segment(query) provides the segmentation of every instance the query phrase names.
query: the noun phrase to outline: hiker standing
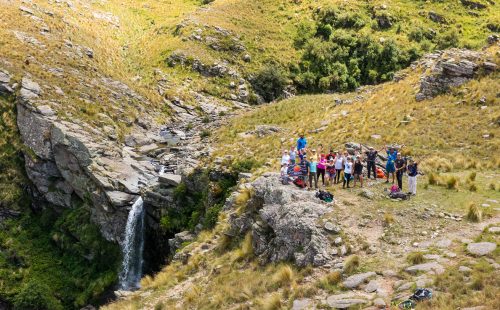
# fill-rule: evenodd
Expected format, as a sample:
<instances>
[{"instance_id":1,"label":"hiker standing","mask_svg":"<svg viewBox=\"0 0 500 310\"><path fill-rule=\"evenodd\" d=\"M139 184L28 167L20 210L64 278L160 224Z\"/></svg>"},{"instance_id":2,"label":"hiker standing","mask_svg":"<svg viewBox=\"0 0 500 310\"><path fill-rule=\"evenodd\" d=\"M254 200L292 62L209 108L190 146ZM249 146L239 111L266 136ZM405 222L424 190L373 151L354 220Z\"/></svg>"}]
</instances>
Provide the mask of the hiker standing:
<instances>
[{"instance_id":1,"label":"hiker standing","mask_svg":"<svg viewBox=\"0 0 500 310\"><path fill-rule=\"evenodd\" d=\"M290 157L290 163L291 165L295 165L296 164L297 152L293 146L290 149L289 155Z\"/></svg>"},{"instance_id":2,"label":"hiker standing","mask_svg":"<svg viewBox=\"0 0 500 310\"><path fill-rule=\"evenodd\" d=\"M344 189L347 183L347 188L351 188L349 186L350 179L351 181L351 177L353 166L352 160L351 158L347 158L344 165L344 174L343 187Z\"/></svg>"},{"instance_id":3,"label":"hiker standing","mask_svg":"<svg viewBox=\"0 0 500 310\"><path fill-rule=\"evenodd\" d=\"M373 172L374 179L376 180L377 179L376 170L376 160L378 153L379 152L372 147L369 147L369 150L365 152L366 156L368 175L368 180L370 177L371 172Z\"/></svg>"},{"instance_id":4,"label":"hiker standing","mask_svg":"<svg viewBox=\"0 0 500 310\"><path fill-rule=\"evenodd\" d=\"M297 149L299 152L305 149L307 145L307 141L303 134L302 133L299 135L299 139L297 141Z\"/></svg>"},{"instance_id":5,"label":"hiker standing","mask_svg":"<svg viewBox=\"0 0 500 310\"><path fill-rule=\"evenodd\" d=\"M398 154L397 150L393 147L389 148L388 149L386 145L385 149L387 154L387 159L386 168L387 178L386 183L389 183L389 177L392 173L392 182L394 185L395 179L395 161L397 158L397 154Z\"/></svg>"},{"instance_id":6,"label":"hiker standing","mask_svg":"<svg viewBox=\"0 0 500 310\"><path fill-rule=\"evenodd\" d=\"M284 150L283 153L281 160L281 165L288 165L290 161L290 156L288 152L288 150Z\"/></svg>"},{"instance_id":7,"label":"hiker standing","mask_svg":"<svg viewBox=\"0 0 500 310\"><path fill-rule=\"evenodd\" d=\"M327 161L330 161L335 159L336 155L333 149L330 149L329 155L328 153L326 156Z\"/></svg>"},{"instance_id":8,"label":"hiker standing","mask_svg":"<svg viewBox=\"0 0 500 310\"><path fill-rule=\"evenodd\" d=\"M403 190L402 186L403 180L403 175L406 168L406 163L404 159L402 157L400 153L397 154L397 159L395 160L396 176L399 190Z\"/></svg>"},{"instance_id":9,"label":"hiker standing","mask_svg":"<svg viewBox=\"0 0 500 310\"><path fill-rule=\"evenodd\" d=\"M363 174L362 176L363 169L363 165L361 161L361 157L359 156L358 156L355 161L354 166L354 180L353 187L357 186L356 185L356 180L359 179L361 187L362 189L363 185Z\"/></svg>"},{"instance_id":10,"label":"hiker standing","mask_svg":"<svg viewBox=\"0 0 500 310\"><path fill-rule=\"evenodd\" d=\"M340 183L341 172L343 171L344 167L344 158L339 151L337 154L335 161L335 166L334 164L336 171L335 184Z\"/></svg>"},{"instance_id":11,"label":"hiker standing","mask_svg":"<svg viewBox=\"0 0 500 310\"><path fill-rule=\"evenodd\" d=\"M317 170L318 160L316 152L316 150L312 150L312 156L308 166L309 174L309 187L312 188L312 185L314 179L315 189L319 188L318 187L318 179Z\"/></svg>"},{"instance_id":12,"label":"hiker standing","mask_svg":"<svg viewBox=\"0 0 500 310\"><path fill-rule=\"evenodd\" d=\"M319 158L317 168L318 179L321 177L323 188L325 185L325 179L326 165L327 163L326 158L324 154L322 154L318 155Z\"/></svg>"},{"instance_id":13,"label":"hiker standing","mask_svg":"<svg viewBox=\"0 0 500 310\"><path fill-rule=\"evenodd\" d=\"M333 157L332 159L328 160L326 167L327 177L327 183L328 185L332 185L333 184L335 180L336 172L335 165Z\"/></svg>"},{"instance_id":14,"label":"hiker standing","mask_svg":"<svg viewBox=\"0 0 500 310\"><path fill-rule=\"evenodd\" d=\"M409 194L416 195L417 185L418 165L419 164L412 159L409 159L409 165L407 166Z\"/></svg>"}]
</instances>

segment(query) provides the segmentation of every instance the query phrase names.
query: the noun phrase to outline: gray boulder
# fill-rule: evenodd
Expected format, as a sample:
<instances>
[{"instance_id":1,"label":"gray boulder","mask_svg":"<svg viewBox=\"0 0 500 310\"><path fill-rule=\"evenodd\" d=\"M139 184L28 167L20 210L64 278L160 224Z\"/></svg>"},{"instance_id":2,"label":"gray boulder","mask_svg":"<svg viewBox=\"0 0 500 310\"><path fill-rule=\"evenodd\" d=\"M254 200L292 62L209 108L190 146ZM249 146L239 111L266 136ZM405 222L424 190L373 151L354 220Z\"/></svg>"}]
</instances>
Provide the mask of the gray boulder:
<instances>
[{"instance_id":1,"label":"gray boulder","mask_svg":"<svg viewBox=\"0 0 500 310\"><path fill-rule=\"evenodd\" d=\"M482 256L487 255L491 253L495 250L497 246L495 243L489 242L480 242L478 243L469 243L467 246L467 251L472 254L478 256Z\"/></svg>"},{"instance_id":2,"label":"gray boulder","mask_svg":"<svg viewBox=\"0 0 500 310\"><path fill-rule=\"evenodd\" d=\"M165 175L160 175L158 179L159 179L159 183L165 185L174 187L179 185L180 184L182 180L182 176L181 175L167 174L163 174Z\"/></svg>"},{"instance_id":3,"label":"gray boulder","mask_svg":"<svg viewBox=\"0 0 500 310\"><path fill-rule=\"evenodd\" d=\"M415 274L419 272L433 272L436 274L440 274L444 272L444 270L443 266L436 262L428 262L430 263L425 263L411 266L406 268L405 271L412 274Z\"/></svg>"},{"instance_id":4,"label":"gray boulder","mask_svg":"<svg viewBox=\"0 0 500 310\"><path fill-rule=\"evenodd\" d=\"M462 49L451 49L439 55L432 54L420 61L420 63L424 64L431 69L422 76L420 80L420 89L416 96L417 101L425 100L446 92L453 87L457 87L465 83L476 76L479 68L484 68L485 74L492 71L480 60L485 57L483 53Z\"/></svg>"},{"instance_id":5,"label":"gray boulder","mask_svg":"<svg viewBox=\"0 0 500 310\"><path fill-rule=\"evenodd\" d=\"M262 263L285 261L293 261L299 266L305 266L311 264L317 266L323 265L332 260L333 246L328 237L329 233L319 222L320 218L328 213L330 209L318 199L314 197L314 193L302 191L290 186L282 185L279 181L279 174L272 173L255 180L252 184L254 194L247 204L244 214L230 214L230 235L243 235L250 230L253 238L252 244L255 254ZM231 202L228 202L224 209L231 210Z\"/></svg>"},{"instance_id":6,"label":"gray boulder","mask_svg":"<svg viewBox=\"0 0 500 310\"><path fill-rule=\"evenodd\" d=\"M343 281L343 284L346 288L353 289L357 287L365 282L370 278L375 276L377 274L374 272L365 272L367 273L356 274L349 277Z\"/></svg>"},{"instance_id":7,"label":"gray boulder","mask_svg":"<svg viewBox=\"0 0 500 310\"><path fill-rule=\"evenodd\" d=\"M7 95L13 93L14 90L12 88L10 84L11 82L11 77L9 72L5 70L1 69L0 70L0 95L3 94Z\"/></svg>"}]
</instances>

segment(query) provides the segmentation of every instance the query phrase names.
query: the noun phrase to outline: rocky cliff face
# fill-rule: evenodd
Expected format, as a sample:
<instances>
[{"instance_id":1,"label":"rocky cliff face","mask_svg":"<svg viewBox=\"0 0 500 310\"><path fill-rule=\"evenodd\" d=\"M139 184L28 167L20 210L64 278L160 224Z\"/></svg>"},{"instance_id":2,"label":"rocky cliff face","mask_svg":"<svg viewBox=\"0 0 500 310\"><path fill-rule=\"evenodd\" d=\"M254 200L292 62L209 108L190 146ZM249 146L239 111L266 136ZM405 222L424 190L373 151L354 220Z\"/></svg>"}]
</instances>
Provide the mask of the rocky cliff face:
<instances>
[{"instance_id":1,"label":"rocky cliff face","mask_svg":"<svg viewBox=\"0 0 500 310\"><path fill-rule=\"evenodd\" d=\"M298 189L293 185L281 185L279 181L279 174L269 173L251 183L250 188L254 194L245 206L243 214L234 209L234 198L228 201L225 208L230 212L230 229L228 233L233 236L251 233L254 252L263 264L272 262L293 261L299 266L313 265L318 266L335 263L340 263L341 259L349 250L341 236L341 229L336 223L333 204L327 204L315 197L315 192L306 191Z\"/></svg>"}]
</instances>

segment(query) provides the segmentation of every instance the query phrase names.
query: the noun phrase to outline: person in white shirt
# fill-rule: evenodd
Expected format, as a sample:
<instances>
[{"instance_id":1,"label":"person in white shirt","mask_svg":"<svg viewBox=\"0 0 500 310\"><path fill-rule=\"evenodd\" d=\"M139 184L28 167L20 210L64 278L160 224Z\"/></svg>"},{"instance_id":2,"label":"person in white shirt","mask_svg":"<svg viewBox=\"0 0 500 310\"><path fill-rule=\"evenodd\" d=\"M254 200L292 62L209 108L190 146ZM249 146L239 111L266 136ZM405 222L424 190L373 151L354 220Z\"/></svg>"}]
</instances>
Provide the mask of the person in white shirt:
<instances>
[{"instance_id":1,"label":"person in white shirt","mask_svg":"<svg viewBox=\"0 0 500 310\"><path fill-rule=\"evenodd\" d=\"M336 175L334 184L340 183L341 172L343 171L344 167L344 163L345 159L341 154L341 152L337 152L337 156L336 157L334 167L335 165Z\"/></svg>"},{"instance_id":2,"label":"person in white shirt","mask_svg":"<svg viewBox=\"0 0 500 310\"><path fill-rule=\"evenodd\" d=\"M344 168L344 176L343 187L344 189L347 183L347 188L350 188L349 185L351 178L353 166L352 158L348 157L348 158L345 163Z\"/></svg>"},{"instance_id":3,"label":"person in white shirt","mask_svg":"<svg viewBox=\"0 0 500 310\"><path fill-rule=\"evenodd\" d=\"M290 159L290 163L291 165L295 165L296 164L297 152L293 146L292 146L289 153Z\"/></svg>"},{"instance_id":4,"label":"person in white shirt","mask_svg":"<svg viewBox=\"0 0 500 310\"><path fill-rule=\"evenodd\" d=\"M290 161L290 155L289 155L287 150L284 150L281 160L281 165L285 165L284 164L288 165Z\"/></svg>"}]
</instances>

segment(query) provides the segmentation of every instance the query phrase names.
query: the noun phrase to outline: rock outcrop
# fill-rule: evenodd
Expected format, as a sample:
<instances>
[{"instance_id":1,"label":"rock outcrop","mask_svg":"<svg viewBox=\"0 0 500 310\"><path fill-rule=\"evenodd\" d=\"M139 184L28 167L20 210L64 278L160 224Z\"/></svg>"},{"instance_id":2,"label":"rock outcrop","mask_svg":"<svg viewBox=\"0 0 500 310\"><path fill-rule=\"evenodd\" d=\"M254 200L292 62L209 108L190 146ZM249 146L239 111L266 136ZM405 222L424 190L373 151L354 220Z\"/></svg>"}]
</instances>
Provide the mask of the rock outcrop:
<instances>
[{"instance_id":1,"label":"rock outcrop","mask_svg":"<svg viewBox=\"0 0 500 310\"><path fill-rule=\"evenodd\" d=\"M231 229L227 234L234 235L243 235L250 231L253 238L252 244L255 254L262 263L285 261L293 261L299 266L313 265L320 266L332 261L335 251L335 243L330 236L338 230L327 229L320 222L322 217L327 216L332 211L331 207L314 197L314 192L303 191L291 186L281 185L279 181L279 175L271 173L254 181L251 185L254 195L247 203L245 212L240 215L232 214L230 218ZM225 208L230 210L234 207L230 199Z\"/></svg>"},{"instance_id":2,"label":"rock outcrop","mask_svg":"<svg viewBox=\"0 0 500 310\"><path fill-rule=\"evenodd\" d=\"M496 70L498 66L487 59L484 53L463 49L452 49L445 52L439 52L428 56L418 63L428 68L420 80L420 89L416 96L416 100L419 101L432 98L449 90L453 87L457 87L464 84L471 79L477 76L480 72L486 74Z\"/></svg>"}]
</instances>

